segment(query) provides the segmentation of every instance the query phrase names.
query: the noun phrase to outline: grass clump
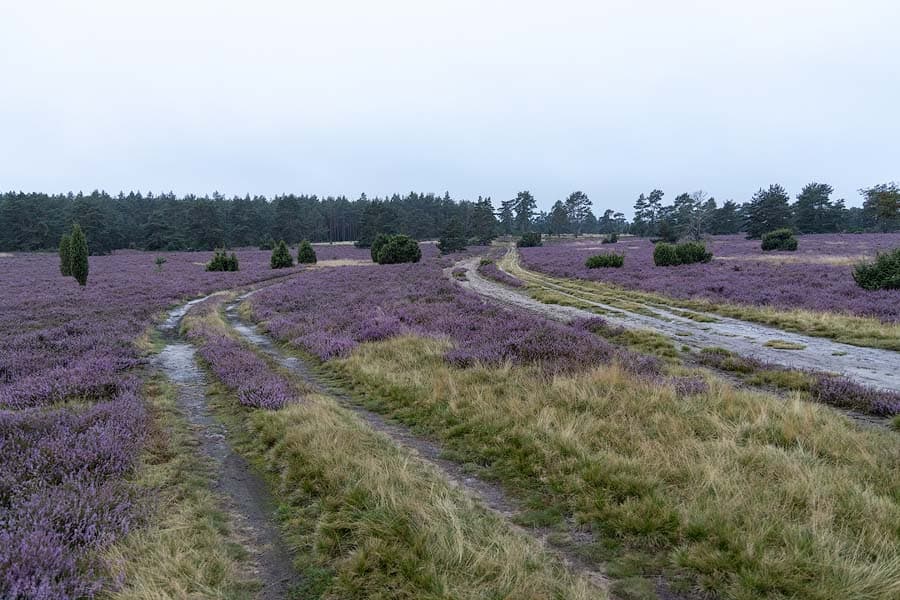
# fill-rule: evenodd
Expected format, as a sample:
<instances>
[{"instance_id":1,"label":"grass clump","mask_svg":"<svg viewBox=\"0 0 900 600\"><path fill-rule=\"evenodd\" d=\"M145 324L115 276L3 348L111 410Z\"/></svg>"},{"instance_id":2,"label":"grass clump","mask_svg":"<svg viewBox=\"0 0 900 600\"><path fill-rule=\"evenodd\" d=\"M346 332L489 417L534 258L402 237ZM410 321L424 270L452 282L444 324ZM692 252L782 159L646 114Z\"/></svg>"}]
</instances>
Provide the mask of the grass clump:
<instances>
[{"instance_id":1,"label":"grass clump","mask_svg":"<svg viewBox=\"0 0 900 600\"><path fill-rule=\"evenodd\" d=\"M198 452L198 443L175 403L175 390L162 376L154 376L145 387L145 393L154 426L135 476L135 484L153 497L155 511L144 528L134 531L107 551L106 557L124 583L119 589L108 591L104 597L112 599L209 598L252 598L261 585L250 573L247 554L233 529L230 515L221 508L223 501L212 492L213 472L209 461Z\"/></svg>"},{"instance_id":2,"label":"grass clump","mask_svg":"<svg viewBox=\"0 0 900 600\"><path fill-rule=\"evenodd\" d=\"M621 268L624 264L624 255L612 253L603 253L591 256L586 260L585 265L588 269L601 268Z\"/></svg>"},{"instance_id":3,"label":"grass clump","mask_svg":"<svg viewBox=\"0 0 900 600\"><path fill-rule=\"evenodd\" d=\"M853 273L853 278L860 287L867 290L894 289L900 289L900 247L890 252L878 254L874 263L857 265Z\"/></svg>"},{"instance_id":4,"label":"grass clump","mask_svg":"<svg viewBox=\"0 0 900 600\"><path fill-rule=\"evenodd\" d=\"M798 246L798 242L792 230L788 228L782 228L763 234L761 242L761 249L764 251L771 251L775 250L786 251L796 251Z\"/></svg>"},{"instance_id":5,"label":"grass clump","mask_svg":"<svg viewBox=\"0 0 900 600\"><path fill-rule=\"evenodd\" d=\"M802 350L806 348L805 344L778 339L773 339L765 342L764 346L775 349L786 350Z\"/></svg>"},{"instance_id":6,"label":"grass clump","mask_svg":"<svg viewBox=\"0 0 900 600\"><path fill-rule=\"evenodd\" d=\"M860 430L829 409L795 399L788 401L714 381L703 395L679 397L666 383L638 380L614 366L549 379L528 368L507 366L456 369L443 362L444 345L433 340L399 338L363 346L335 365L386 412L437 436L457 459L477 465L546 514L566 515L590 527L605 544L584 549L610 565L610 573L623 571L624 560L643 573L647 565L661 565L671 578L686 577L692 584L726 597L810 599L860 597L889 600L900 594L900 509L896 477L900 461L894 433Z\"/></svg>"}]
</instances>

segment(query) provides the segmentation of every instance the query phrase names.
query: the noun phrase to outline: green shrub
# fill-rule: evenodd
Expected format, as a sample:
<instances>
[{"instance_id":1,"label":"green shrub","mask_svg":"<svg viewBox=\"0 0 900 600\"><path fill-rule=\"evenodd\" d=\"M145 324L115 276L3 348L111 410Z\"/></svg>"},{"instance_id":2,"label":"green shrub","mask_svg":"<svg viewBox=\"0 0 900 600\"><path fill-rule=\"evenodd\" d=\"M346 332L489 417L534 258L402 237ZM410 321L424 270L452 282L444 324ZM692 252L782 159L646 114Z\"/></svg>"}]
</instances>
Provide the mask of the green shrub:
<instances>
[{"instance_id":1,"label":"green shrub","mask_svg":"<svg viewBox=\"0 0 900 600\"><path fill-rule=\"evenodd\" d=\"M618 233L612 232L603 237L601 241L602 244L612 244L618 242Z\"/></svg>"},{"instance_id":2,"label":"green shrub","mask_svg":"<svg viewBox=\"0 0 900 600\"><path fill-rule=\"evenodd\" d=\"M709 262L712 258L712 253L707 250L704 244L697 242L687 242L676 245L664 242L660 242L655 245L653 257L655 266L674 266L682 264L689 264L701 262Z\"/></svg>"},{"instance_id":3,"label":"green shrub","mask_svg":"<svg viewBox=\"0 0 900 600\"><path fill-rule=\"evenodd\" d=\"M273 250L270 261L270 265L272 269L289 268L293 266L293 259L287 245L284 240L280 240Z\"/></svg>"},{"instance_id":4,"label":"green shrub","mask_svg":"<svg viewBox=\"0 0 900 600\"><path fill-rule=\"evenodd\" d=\"M522 234L522 235L516 243L516 247L535 247L542 246L542 238L539 232L528 231Z\"/></svg>"},{"instance_id":5,"label":"green shrub","mask_svg":"<svg viewBox=\"0 0 900 600\"><path fill-rule=\"evenodd\" d=\"M298 249L297 262L299 264L315 264L317 261L317 257L314 249L308 240L302 240L299 245Z\"/></svg>"},{"instance_id":6,"label":"green shrub","mask_svg":"<svg viewBox=\"0 0 900 600\"><path fill-rule=\"evenodd\" d=\"M224 249L220 250L216 250L213 258L206 266L206 271L211 271L234 272L239 270L238 260L235 254L233 253L229 256Z\"/></svg>"},{"instance_id":7,"label":"green shrub","mask_svg":"<svg viewBox=\"0 0 900 600\"><path fill-rule=\"evenodd\" d=\"M400 234L396 235L388 236L387 240L379 247L375 260L379 264L393 264L411 262L415 263L419 261L421 257L421 250L415 239L405 235Z\"/></svg>"},{"instance_id":8,"label":"green shrub","mask_svg":"<svg viewBox=\"0 0 900 600\"><path fill-rule=\"evenodd\" d=\"M258 246L259 250L267 250L272 251L275 247L275 241L271 237L268 237L261 240Z\"/></svg>"},{"instance_id":9,"label":"green shrub","mask_svg":"<svg viewBox=\"0 0 900 600\"><path fill-rule=\"evenodd\" d=\"M900 248L896 248L890 252L878 254L874 263L861 264L856 267L853 274L853 278L860 287L868 290L891 289L900 289Z\"/></svg>"},{"instance_id":10,"label":"green shrub","mask_svg":"<svg viewBox=\"0 0 900 600\"><path fill-rule=\"evenodd\" d=\"M654 264L657 266L672 266L680 264L680 260L675 245L664 242L660 242L655 245L653 255Z\"/></svg>"},{"instance_id":11,"label":"green shrub","mask_svg":"<svg viewBox=\"0 0 900 600\"><path fill-rule=\"evenodd\" d=\"M380 252L381 248L387 243L392 236L384 233L378 233L375 237L371 244L370 251L371 260L374 262L378 262L377 257Z\"/></svg>"},{"instance_id":12,"label":"green shrub","mask_svg":"<svg viewBox=\"0 0 900 600\"><path fill-rule=\"evenodd\" d=\"M71 236L68 234L63 234L60 240L59 249L60 271L63 276L72 276L71 253Z\"/></svg>"},{"instance_id":13,"label":"green shrub","mask_svg":"<svg viewBox=\"0 0 900 600\"><path fill-rule=\"evenodd\" d=\"M708 251L703 243L697 242L685 242L676 246L676 251L680 264L689 264L701 262L704 263L709 262L712 258L712 253Z\"/></svg>"},{"instance_id":14,"label":"green shrub","mask_svg":"<svg viewBox=\"0 0 900 600\"><path fill-rule=\"evenodd\" d=\"M788 251L796 251L798 244L797 239L795 238L792 230L787 228L782 228L764 234L762 237L761 247L763 251L779 250Z\"/></svg>"},{"instance_id":15,"label":"green shrub","mask_svg":"<svg viewBox=\"0 0 900 600\"><path fill-rule=\"evenodd\" d=\"M590 269L597 268L607 268L605 267L619 268L624 265L624 255L612 253L604 253L591 256L586 260L585 266Z\"/></svg>"},{"instance_id":16,"label":"green shrub","mask_svg":"<svg viewBox=\"0 0 900 600\"><path fill-rule=\"evenodd\" d=\"M157 256L155 259L156 271L161 272L164 264L168 261L167 260L166 258L162 256Z\"/></svg>"},{"instance_id":17,"label":"green shrub","mask_svg":"<svg viewBox=\"0 0 900 600\"><path fill-rule=\"evenodd\" d=\"M72 232L69 245L70 251L70 270L71 274L78 282L82 286L86 285L89 270L88 255L88 247L85 235L78 224L74 224L72 228Z\"/></svg>"}]
</instances>

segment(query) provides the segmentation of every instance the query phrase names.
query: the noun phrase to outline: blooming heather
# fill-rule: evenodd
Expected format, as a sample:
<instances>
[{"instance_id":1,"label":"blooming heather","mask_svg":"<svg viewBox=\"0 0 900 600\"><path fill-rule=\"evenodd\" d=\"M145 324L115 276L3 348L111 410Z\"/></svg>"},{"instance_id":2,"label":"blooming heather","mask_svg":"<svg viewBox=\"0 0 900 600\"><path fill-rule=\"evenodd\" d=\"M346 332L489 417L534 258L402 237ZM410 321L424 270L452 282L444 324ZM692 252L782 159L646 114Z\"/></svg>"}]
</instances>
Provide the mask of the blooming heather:
<instances>
[{"instance_id":1,"label":"blooming heather","mask_svg":"<svg viewBox=\"0 0 900 600\"><path fill-rule=\"evenodd\" d=\"M587 269L585 260L602 248L598 239L519 249L526 268L556 276L602 281L638 290L659 293L678 298L703 298L711 301L789 309L800 308L824 311L832 311L877 318L885 322L900 322L900 290L867 291L858 287L851 276L855 262L900 245L900 234L821 234L800 236L797 252L762 252L758 240L746 240L739 236L716 236L708 246L716 256L711 262L664 268L655 267L653 263L653 244L647 239L621 237L616 249L626 254L625 267L613 270Z\"/></svg>"}]
</instances>

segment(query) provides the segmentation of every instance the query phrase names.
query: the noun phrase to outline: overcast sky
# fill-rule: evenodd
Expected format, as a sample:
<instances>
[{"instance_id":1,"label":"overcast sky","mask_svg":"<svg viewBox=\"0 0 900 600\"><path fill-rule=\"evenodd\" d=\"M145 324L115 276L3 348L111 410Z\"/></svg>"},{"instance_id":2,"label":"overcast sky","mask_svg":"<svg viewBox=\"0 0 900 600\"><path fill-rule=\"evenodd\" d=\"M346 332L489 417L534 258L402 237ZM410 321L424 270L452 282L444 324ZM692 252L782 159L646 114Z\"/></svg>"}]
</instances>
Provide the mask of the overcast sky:
<instances>
[{"instance_id":1,"label":"overcast sky","mask_svg":"<svg viewBox=\"0 0 900 600\"><path fill-rule=\"evenodd\" d=\"M636 195L658 186L671 201L680 192L702 189L719 199L746 201L758 187L779 182L794 196L807 181L829 182L852 206L860 204L857 188L900 178L900 8L898 0L633 1L328 1L81 0L64 2L0 0L0 190L58 191L99 189L271 195L287 192L358 196L410 191L450 192L457 199L491 195L496 205L522 189L532 190L542 210L577 188L589 193L598 213L608 207L630 213Z\"/></svg>"}]
</instances>

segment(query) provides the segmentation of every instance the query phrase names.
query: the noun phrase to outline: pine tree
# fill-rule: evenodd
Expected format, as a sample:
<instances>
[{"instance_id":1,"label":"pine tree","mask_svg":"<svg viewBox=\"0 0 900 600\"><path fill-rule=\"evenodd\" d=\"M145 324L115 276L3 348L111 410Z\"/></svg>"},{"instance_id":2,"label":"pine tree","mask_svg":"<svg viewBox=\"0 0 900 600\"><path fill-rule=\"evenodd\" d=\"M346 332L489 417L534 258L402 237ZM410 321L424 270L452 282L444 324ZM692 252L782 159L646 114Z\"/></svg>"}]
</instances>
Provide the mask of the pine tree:
<instances>
[{"instance_id":1,"label":"pine tree","mask_svg":"<svg viewBox=\"0 0 900 600\"><path fill-rule=\"evenodd\" d=\"M591 208L592 202L585 193L581 191L575 191L568 196L565 202L565 210L567 214L568 223L574 228L574 232L576 237L582 233L584 222Z\"/></svg>"},{"instance_id":2,"label":"pine tree","mask_svg":"<svg viewBox=\"0 0 900 600\"><path fill-rule=\"evenodd\" d=\"M88 254L88 247L85 235L78 224L73 224L70 242L70 270L72 275L82 287L86 285L89 271Z\"/></svg>"},{"instance_id":3,"label":"pine tree","mask_svg":"<svg viewBox=\"0 0 900 600\"><path fill-rule=\"evenodd\" d=\"M59 249L60 267L60 271L63 276L72 276L71 253L71 236L68 234L63 234L60 240Z\"/></svg>"},{"instance_id":4,"label":"pine tree","mask_svg":"<svg viewBox=\"0 0 900 600\"><path fill-rule=\"evenodd\" d=\"M314 249L308 240L305 239L300 242L298 249L297 262L299 264L315 264L317 261L317 257Z\"/></svg>"},{"instance_id":5,"label":"pine tree","mask_svg":"<svg viewBox=\"0 0 900 600\"><path fill-rule=\"evenodd\" d=\"M512 208L515 213L514 223L517 231L522 232L530 230L535 212L536 208L536 201L528 190L519 192L513 202Z\"/></svg>"},{"instance_id":6,"label":"pine tree","mask_svg":"<svg viewBox=\"0 0 900 600\"><path fill-rule=\"evenodd\" d=\"M293 259L287 245L284 240L280 240L272 253L270 261L270 265L272 269L289 268L293 266Z\"/></svg>"},{"instance_id":7,"label":"pine tree","mask_svg":"<svg viewBox=\"0 0 900 600\"><path fill-rule=\"evenodd\" d=\"M570 226L569 215L570 214L567 210L567 206L561 201L557 201L553 206L549 218L549 222L548 233L560 236L564 233L568 232Z\"/></svg>"},{"instance_id":8,"label":"pine tree","mask_svg":"<svg viewBox=\"0 0 900 600\"><path fill-rule=\"evenodd\" d=\"M795 212L795 224L798 230L803 233L825 233L836 231L837 223L833 222L834 206L829 198L834 189L830 185L812 182L806 185L797 197L797 201L794 208Z\"/></svg>"},{"instance_id":9,"label":"pine tree","mask_svg":"<svg viewBox=\"0 0 900 600\"><path fill-rule=\"evenodd\" d=\"M442 254L464 251L466 247L467 240L464 233L462 225L458 219L454 217L448 221L442 233L437 246Z\"/></svg>"},{"instance_id":10,"label":"pine tree","mask_svg":"<svg viewBox=\"0 0 900 600\"><path fill-rule=\"evenodd\" d=\"M747 208L745 223L745 230L748 239L760 238L764 233L791 226L791 210L789 204L789 197L782 186L775 184L768 187L767 191L761 188L753 197Z\"/></svg>"},{"instance_id":11,"label":"pine tree","mask_svg":"<svg viewBox=\"0 0 900 600\"><path fill-rule=\"evenodd\" d=\"M489 198L484 198L479 197L473 208L470 220L470 232L472 237L476 240L479 245L488 245L497 235L497 221L493 212L493 207Z\"/></svg>"}]
</instances>

